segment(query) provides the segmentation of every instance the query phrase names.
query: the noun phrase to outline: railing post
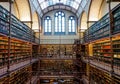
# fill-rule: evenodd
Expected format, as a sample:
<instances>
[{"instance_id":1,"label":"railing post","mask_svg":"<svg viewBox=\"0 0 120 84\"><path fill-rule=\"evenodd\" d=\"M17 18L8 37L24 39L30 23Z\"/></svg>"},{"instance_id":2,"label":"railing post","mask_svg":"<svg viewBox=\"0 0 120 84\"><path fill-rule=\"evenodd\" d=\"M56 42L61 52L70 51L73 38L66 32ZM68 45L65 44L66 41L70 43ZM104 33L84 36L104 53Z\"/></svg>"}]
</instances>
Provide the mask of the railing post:
<instances>
[{"instance_id":1,"label":"railing post","mask_svg":"<svg viewBox=\"0 0 120 84\"><path fill-rule=\"evenodd\" d=\"M113 15L111 9L111 0L107 0L109 13L109 21L110 19L109 24L109 33L110 45L111 49L110 47L111 51L111 74L110 72L111 78L111 84L114 84L113 76L114 70L114 60L113 47L112 37L113 27Z\"/></svg>"},{"instance_id":2,"label":"railing post","mask_svg":"<svg viewBox=\"0 0 120 84\"><path fill-rule=\"evenodd\" d=\"M11 48L11 18L12 14L11 13L12 6L12 2L13 1L9 0L9 28L8 33L9 31L8 36L8 52L7 65L7 71L8 77L7 75L8 78L7 83L9 84L10 82L9 78L10 76L10 60Z\"/></svg>"}]
</instances>

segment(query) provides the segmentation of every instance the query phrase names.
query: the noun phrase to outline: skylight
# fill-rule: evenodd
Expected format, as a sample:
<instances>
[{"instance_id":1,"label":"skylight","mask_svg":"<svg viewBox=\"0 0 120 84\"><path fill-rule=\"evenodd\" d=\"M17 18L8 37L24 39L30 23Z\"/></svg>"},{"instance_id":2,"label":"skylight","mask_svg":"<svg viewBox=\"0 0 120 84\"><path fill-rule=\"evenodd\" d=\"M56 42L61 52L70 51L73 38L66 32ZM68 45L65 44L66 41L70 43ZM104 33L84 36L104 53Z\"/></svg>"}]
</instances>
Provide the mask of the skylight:
<instances>
[{"instance_id":1,"label":"skylight","mask_svg":"<svg viewBox=\"0 0 120 84\"><path fill-rule=\"evenodd\" d=\"M76 9L77 10L79 6L79 5L81 2L81 0L38 0L42 9L42 10L48 7L49 6L51 6L57 4L61 4L70 6Z\"/></svg>"}]
</instances>

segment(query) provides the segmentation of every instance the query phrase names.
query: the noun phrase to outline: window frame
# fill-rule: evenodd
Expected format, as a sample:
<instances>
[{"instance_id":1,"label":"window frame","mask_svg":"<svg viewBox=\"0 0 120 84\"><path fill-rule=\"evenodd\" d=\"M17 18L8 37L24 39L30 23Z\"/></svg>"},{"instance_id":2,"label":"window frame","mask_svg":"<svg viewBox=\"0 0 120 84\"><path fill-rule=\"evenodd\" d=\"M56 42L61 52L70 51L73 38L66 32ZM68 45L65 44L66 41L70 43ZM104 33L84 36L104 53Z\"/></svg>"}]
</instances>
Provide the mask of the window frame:
<instances>
[{"instance_id":1,"label":"window frame","mask_svg":"<svg viewBox=\"0 0 120 84\"><path fill-rule=\"evenodd\" d=\"M77 22L75 16L69 16L69 18L68 18L68 33L69 35L76 35L76 28L77 26L76 26L76 23ZM74 30L73 30L73 27L74 27ZM73 18L72 20L71 18ZM70 25L70 23L72 24ZM69 21L71 21L69 22ZM74 22L73 22L74 21ZM74 24L74 25L73 25ZM71 26L71 27L70 26Z\"/></svg>"},{"instance_id":2,"label":"window frame","mask_svg":"<svg viewBox=\"0 0 120 84\"><path fill-rule=\"evenodd\" d=\"M45 16L44 19L44 35L51 35L52 33L52 20L50 16ZM46 22L47 20L47 24L46 26ZM47 19L48 18L50 19Z\"/></svg>"},{"instance_id":3,"label":"window frame","mask_svg":"<svg viewBox=\"0 0 120 84\"><path fill-rule=\"evenodd\" d=\"M65 35L66 29L66 22L65 13L62 11L57 11L56 13L55 11L54 18L54 34L57 35ZM63 18L64 22L62 20ZM63 23L64 25L65 26L62 25ZM57 21L57 23L55 22ZM55 25L57 24L57 26ZM59 15L56 15L57 14ZM63 14L63 15L62 16L62 14ZM57 17L57 20L56 19ZM61 20L61 21L60 22L60 20Z\"/></svg>"}]
</instances>

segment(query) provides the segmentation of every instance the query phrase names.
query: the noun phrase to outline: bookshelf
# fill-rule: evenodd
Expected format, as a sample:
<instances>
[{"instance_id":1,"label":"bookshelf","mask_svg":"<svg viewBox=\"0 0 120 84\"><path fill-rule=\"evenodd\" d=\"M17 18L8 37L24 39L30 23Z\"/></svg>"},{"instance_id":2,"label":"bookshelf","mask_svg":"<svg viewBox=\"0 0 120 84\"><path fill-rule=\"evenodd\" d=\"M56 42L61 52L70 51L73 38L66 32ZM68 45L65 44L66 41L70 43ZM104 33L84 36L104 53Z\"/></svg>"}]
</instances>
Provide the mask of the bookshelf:
<instances>
[{"instance_id":1,"label":"bookshelf","mask_svg":"<svg viewBox=\"0 0 120 84\"><path fill-rule=\"evenodd\" d=\"M99 20L99 21L94 24L89 28L85 31L84 36L84 41L87 42L99 39L106 37L110 36L109 35L109 17L107 13L106 15Z\"/></svg>"},{"instance_id":2,"label":"bookshelf","mask_svg":"<svg viewBox=\"0 0 120 84\"><path fill-rule=\"evenodd\" d=\"M32 45L32 53L33 57L37 57L40 53L40 45Z\"/></svg>"},{"instance_id":3,"label":"bookshelf","mask_svg":"<svg viewBox=\"0 0 120 84\"><path fill-rule=\"evenodd\" d=\"M50 58L54 57L52 58L56 57L57 59L57 57L66 58L75 58L75 56L73 56L73 45L67 44L69 45L60 44L62 45L54 44L56 45L52 44L54 45L50 44L51 45L48 44L44 45L46 44L42 44L41 46L40 44L40 49L41 47L40 51L43 56L44 54L44 57L52 57ZM60 53L60 56L58 56L58 53Z\"/></svg>"},{"instance_id":4,"label":"bookshelf","mask_svg":"<svg viewBox=\"0 0 120 84\"><path fill-rule=\"evenodd\" d=\"M95 82L101 84L110 84L113 80L114 82L114 84L119 84L120 82L120 81L119 77L115 76L113 78L108 74L110 73L107 73L98 69L94 67L90 66L90 73L91 71L90 75L91 73L90 77L91 75L90 79L91 77L91 82L94 84Z\"/></svg>"},{"instance_id":5,"label":"bookshelf","mask_svg":"<svg viewBox=\"0 0 120 84\"><path fill-rule=\"evenodd\" d=\"M36 49L34 48L32 49L32 48L34 45L39 46L37 45L36 45L35 40L36 36L35 38L35 32L30 28L14 16L12 13L12 16L9 11L8 11L0 5L0 66L1 70L2 68L6 70L7 68L8 73L3 76L1 76L0 80L0 84L25 84L30 77L32 76L29 72L33 73L32 72L31 66L25 67L19 70L14 71L14 70L10 72L9 71L10 66L13 65L14 65L15 68L17 66L14 64L20 63L27 60L28 61L30 60L32 53L33 50L33 54L37 54L39 52L35 52ZM10 20L10 16L8 15L11 15L11 21ZM10 36L9 34L9 29L10 31ZM10 50L10 54L9 52ZM11 26L10 24L11 23ZM9 38L10 37L10 40Z\"/></svg>"},{"instance_id":6,"label":"bookshelf","mask_svg":"<svg viewBox=\"0 0 120 84\"><path fill-rule=\"evenodd\" d=\"M75 71L75 67L72 60L41 60L40 64L41 62L40 66L41 64L40 68L41 72L40 70L42 76L43 75L73 75Z\"/></svg>"},{"instance_id":7,"label":"bookshelf","mask_svg":"<svg viewBox=\"0 0 120 84\"><path fill-rule=\"evenodd\" d=\"M103 42L101 43L97 43L93 44L93 52L94 54L92 55L97 56L106 56L110 57L111 56L110 53L111 52L110 49L111 51L110 47L111 49L110 42Z\"/></svg>"},{"instance_id":8,"label":"bookshelf","mask_svg":"<svg viewBox=\"0 0 120 84\"><path fill-rule=\"evenodd\" d=\"M89 49L90 48L88 48L85 50L89 52L89 53L86 53L86 56L90 56L90 54L88 54L92 52L94 57L93 57L96 61L105 62L103 63L107 63L112 66L110 67L113 69L114 66L119 67L120 65L120 61L119 63L120 59L120 33L119 35L120 31L120 4L119 4L114 8L112 10L112 14L111 18L113 21L111 23L111 31L109 27L110 25L110 18L108 13L104 16L98 21L96 22L91 26L84 32L84 43L86 47L90 47L88 46L90 45L94 46L93 47Z\"/></svg>"},{"instance_id":9,"label":"bookshelf","mask_svg":"<svg viewBox=\"0 0 120 84\"><path fill-rule=\"evenodd\" d=\"M19 70L18 70L15 72L11 73L9 77L7 77L7 76L0 79L0 84L25 84L30 78L30 73L29 73L31 70L31 66L28 66L23 68Z\"/></svg>"},{"instance_id":10,"label":"bookshelf","mask_svg":"<svg viewBox=\"0 0 120 84\"><path fill-rule=\"evenodd\" d=\"M109 18L109 14L107 13L106 15L102 17L99 21L96 22L91 26L84 32L84 42L86 43L97 40L104 38L108 38L110 34L109 21L110 21ZM112 21L113 27L111 31L112 31L112 34L111 35L113 36L120 33L120 4L119 4L114 8L112 10L112 14L113 18L112 16L113 22Z\"/></svg>"},{"instance_id":11,"label":"bookshelf","mask_svg":"<svg viewBox=\"0 0 120 84\"><path fill-rule=\"evenodd\" d=\"M113 34L116 34L120 32L120 26L119 28L120 22L120 7L117 7L116 10L113 11L113 17L114 25Z\"/></svg>"},{"instance_id":12,"label":"bookshelf","mask_svg":"<svg viewBox=\"0 0 120 84\"><path fill-rule=\"evenodd\" d=\"M106 56L110 57L111 55L111 51L110 47L111 49L110 45L110 41L108 41L106 42L94 43L93 46L93 50L94 56ZM119 54L120 50L120 39L116 40L113 40L113 53L115 58L120 58L120 52Z\"/></svg>"},{"instance_id":13,"label":"bookshelf","mask_svg":"<svg viewBox=\"0 0 120 84\"><path fill-rule=\"evenodd\" d=\"M100 59L98 60L101 60L107 63L110 63L111 59L111 55L115 56L114 57L113 60L114 58L114 65L119 66L120 64L119 60L120 62L120 39L113 39L113 44L112 45L113 49L113 53L111 53L111 45L109 40L102 42L104 41L100 41L97 43L93 43L93 56L95 56L95 57Z\"/></svg>"},{"instance_id":14,"label":"bookshelf","mask_svg":"<svg viewBox=\"0 0 120 84\"><path fill-rule=\"evenodd\" d=\"M11 17L12 21L11 19L11 37L21 39L27 41L35 42L35 32L30 28L22 22L19 20L13 15ZM0 33L5 34L3 35L8 35L9 25L9 13L10 15L9 11L8 11L0 5L0 25L1 29L0 27Z\"/></svg>"},{"instance_id":15,"label":"bookshelf","mask_svg":"<svg viewBox=\"0 0 120 84\"><path fill-rule=\"evenodd\" d=\"M31 54L31 44L28 42L23 41L14 39L13 37L11 40L10 58L10 64L14 64L14 63L26 60L29 58L30 58ZM0 36L0 67L2 67L6 65L7 65L7 64L8 58L7 60L8 56L8 38L5 36Z\"/></svg>"},{"instance_id":16,"label":"bookshelf","mask_svg":"<svg viewBox=\"0 0 120 84\"><path fill-rule=\"evenodd\" d=\"M1 37L0 38L0 65L2 66L6 65L7 60L7 56L8 50L7 51L8 47L8 43L6 37L5 39Z\"/></svg>"}]
</instances>

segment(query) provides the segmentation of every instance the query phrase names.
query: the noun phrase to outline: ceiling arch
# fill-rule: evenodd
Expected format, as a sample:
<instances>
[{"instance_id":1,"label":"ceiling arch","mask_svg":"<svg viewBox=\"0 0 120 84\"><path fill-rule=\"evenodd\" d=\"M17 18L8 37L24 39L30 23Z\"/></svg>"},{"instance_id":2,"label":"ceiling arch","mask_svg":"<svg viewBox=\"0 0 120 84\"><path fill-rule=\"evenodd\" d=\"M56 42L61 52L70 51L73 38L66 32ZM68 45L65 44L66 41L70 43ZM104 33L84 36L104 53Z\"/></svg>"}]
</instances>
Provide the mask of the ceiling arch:
<instances>
[{"instance_id":1,"label":"ceiling arch","mask_svg":"<svg viewBox=\"0 0 120 84\"><path fill-rule=\"evenodd\" d=\"M99 19L99 14L100 10L103 0L92 0L91 3L89 13L89 21L98 21Z\"/></svg>"},{"instance_id":2,"label":"ceiling arch","mask_svg":"<svg viewBox=\"0 0 120 84\"><path fill-rule=\"evenodd\" d=\"M65 10L73 12L75 15L77 11L77 10L70 6L61 4L60 5L56 5L48 6L47 8L43 9L43 14L44 14L50 11L55 10Z\"/></svg>"},{"instance_id":3,"label":"ceiling arch","mask_svg":"<svg viewBox=\"0 0 120 84\"><path fill-rule=\"evenodd\" d=\"M16 0L16 3L18 7L20 18L21 21L31 21L30 13L30 9L28 0ZM23 12L24 10L24 14ZM23 2L24 2L24 3L23 4Z\"/></svg>"},{"instance_id":4,"label":"ceiling arch","mask_svg":"<svg viewBox=\"0 0 120 84\"><path fill-rule=\"evenodd\" d=\"M32 19L33 25L32 23L32 28L34 31L39 32L39 18L37 12L34 12L32 15Z\"/></svg>"},{"instance_id":5,"label":"ceiling arch","mask_svg":"<svg viewBox=\"0 0 120 84\"><path fill-rule=\"evenodd\" d=\"M80 4L82 0L38 0L42 9L42 10L48 7L49 6L51 6L57 4L61 4L70 6L76 9L78 9L79 5Z\"/></svg>"},{"instance_id":6,"label":"ceiling arch","mask_svg":"<svg viewBox=\"0 0 120 84\"><path fill-rule=\"evenodd\" d=\"M70 11L76 14L77 17L80 17L80 15L88 2L92 0L29 0L34 6L40 17L43 17L44 14L55 9L60 9L58 8Z\"/></svg>"},{"instance_id":7,"label":"ceiling arch","mask_svg":"<svg viewBox=\"0 0 120 84\"><path fill-rule=\"evenodd\" d=\"M80 24L80 28L81 32L84 32L87 28L87 16L86 12L82 12L82 14Z\"/></svg>"}]
</instances>

